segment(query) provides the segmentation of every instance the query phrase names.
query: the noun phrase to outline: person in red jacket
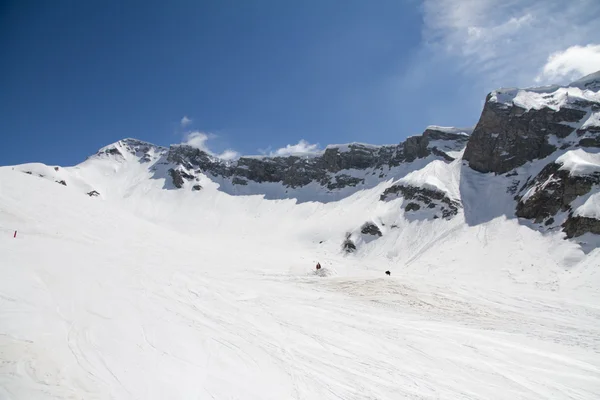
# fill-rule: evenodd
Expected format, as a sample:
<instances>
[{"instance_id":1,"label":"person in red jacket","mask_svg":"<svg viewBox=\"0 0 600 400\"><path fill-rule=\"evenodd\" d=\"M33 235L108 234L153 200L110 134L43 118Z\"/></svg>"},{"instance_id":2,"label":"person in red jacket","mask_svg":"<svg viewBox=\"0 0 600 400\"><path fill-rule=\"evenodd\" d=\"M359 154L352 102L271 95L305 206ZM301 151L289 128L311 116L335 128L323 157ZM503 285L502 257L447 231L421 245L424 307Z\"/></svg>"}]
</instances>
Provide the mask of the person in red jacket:
<instances>
[{"instance_id":1,"label":"person in red jacket","mask_svg":"<svg viewBox=\"0 0 600 400\"><path fill-rule=\"evenodd\" d=\"M318 262L316 266L316 270L320 270L321 268L321 266L319 262Z\"/></svg>"}]
</instances>

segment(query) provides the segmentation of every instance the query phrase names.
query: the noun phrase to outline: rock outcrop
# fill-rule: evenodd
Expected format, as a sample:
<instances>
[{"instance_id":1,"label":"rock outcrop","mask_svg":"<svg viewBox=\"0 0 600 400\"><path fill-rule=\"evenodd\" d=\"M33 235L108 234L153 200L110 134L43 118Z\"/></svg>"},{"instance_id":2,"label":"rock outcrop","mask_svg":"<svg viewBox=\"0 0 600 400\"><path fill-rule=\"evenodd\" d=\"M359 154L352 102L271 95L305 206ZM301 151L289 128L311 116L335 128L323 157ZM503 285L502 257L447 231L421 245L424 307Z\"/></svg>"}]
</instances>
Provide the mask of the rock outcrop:
<instances>
[{"instance_id":1,"label":"rock outcrop","mask_svg":"<svg viewBox=\"0 0 600 400\"><path fill-rule=\"evenodd\" d=\"M534 160L543 159L559 149L579 146L598 147L600 128L600 97L598 93L600 86L600 73L595 73L565 87L555 86L525 89L501 89L494 91L487 96L483 111L466 147L463 158L468 161L471 168L479 172L503 174Z\"/></svg>"},{"instance_id":2,"label":"rock outcrop","mask_svg":"<svg viewBox=\"0 0 600 400\"><path fill-rule=\"evenodd\" d=\"M371 222L367 222L361 226L361 233L367 235L369 235L381 237L382 233L379 227L373 223Z\"/></svg>"},{"instance_id":3,"label":"rock outcrop","mask_svg":"<svg viewBox=\"0 0 600 400\"><path fill-rule=\"evenodd\" d=\"M536 223L541 223L548 218L553 217L560 212L566 212L571 210L571 203L578 197L589 193L593 186L600 183L600 174L595 174L588 176L573 176L566 170L561 170L561 165L557 163L551 163L546 166L537 176L523 187L521 191L524 195L515 197L518 201L516 209L516 216L532 220Z\"/></svg>"},{"instance_id":4,"label":"rock outcrop","mask_svg":"<svg viewBox=\"0 0 600 400\"><path fill-rule=\"evenodd\" d=\"M342 250L347 253L354 253L357 249L357 248L354 242L352 241L350 232L349 234L348 232L345 239L342 244Z\"/></svg>"},{"instance_id":5,"label":"rock outcrop","mask_svg":"<svg viewBox=\"0 0 600 400\"><path fill-rule=\"evenodd\" d=\"M590 209L579 209L585 201L582 197L596 192L600 184L600 164L593 148L600 148L600 76L598 72L564 87L556 86L525 89L501 89L488 94L481 117L472 134L466 147L463 158L473 170L484 173L491 172L512 177L505 192L512 194L516 201L515 216L530 220L542 230L555 229L560 226L569 238L576 237L588 232L595 233L600 232L600 222L592 216L584 214Z\"/></svg>"},{"instance_id":6,"label":"rock outcrop","mask_svg":"<svg viewBox=\"0 0 600 400\"><path fill-rule=\"evenodd\" d=\"M600 234L600 220L594 218L578 216L569 216L565 222L562 226L563 230L566 234L567 238L573 238L581 236L586 233Z\"/></svg>"},{"instance_id":7,"label":"rock outcrop","mask_svg":"<svg viewBox=\"0 0 600 400\"><path fill-rule=\"evenodd\" d=\"M188 171L201 172L217 178L230 178L233 185L246 185L250 182L263 183L280 183L287 188L299 188L314 182L331 191L364 184L365 179L343 172L354 170L362 171L371 170L383 171L417 159L432 156L447 161L454 160L446 151L459 151L463 149L468 139L468 135L458 131L452 131L445 128L433 127L427 129L422 135L411 137L398 145L378 146L356 143L346 145L330 146L320 153L309 155L293 155L282 157L242 157L235 161L222 161L204 151L188 145L172 145L166 153L166 162L183 168ZM182 187L183 183L180 177L170 172L175 187ZM143 153L138 144L137 151Z\"/></svg>"},{"instance_id":8,"label":"rock outcrop","mask_svg":"<svg viewBox=\"0 0 600 400\"><path fill-rule=\"evenodd\" d=\"M182 188L185 182L185 180L194 180L195 178L196 177L180 169L175 169L171 168L168 172L172 179L173 184L177 189Z\"/></svg>"},{"instance_id":9,"label":"rock outcrop","mask_svg":"<svg viewBox=\"0 0 600 400\"><path fill-rule=\"evenodd\" d=\"M567 138L575 129L569 124L578 122L588 113L584 110L571 108L562 108L557 111L547 107L538 110L532 109L528 110L516 105L508 105L492 100L491 94L487 99L481 116L466 147L463 159L469 161L469 166L473 169L480 172L494 172L501 175L530 161L546 157L556 151L557 147L551 143L552 136L560 138Z\"/></svg>"},{"instance_id":10,"label":"rock outcrop","mask_svg":"<svg viewBox=\"0 0 600 400\"><path fill-rule=\"evenodd\" d=\"M438 210L442 217L446 219L450 219L457 214L461 204L457 201L450 198L443 192L436 190L399 183L393 185L386 189L380 197L380 201L390 201L396 198L400 197L404 198L405 208L405 212L417 211L422 208L425 209Z\"/></svg>"}]
</instances>

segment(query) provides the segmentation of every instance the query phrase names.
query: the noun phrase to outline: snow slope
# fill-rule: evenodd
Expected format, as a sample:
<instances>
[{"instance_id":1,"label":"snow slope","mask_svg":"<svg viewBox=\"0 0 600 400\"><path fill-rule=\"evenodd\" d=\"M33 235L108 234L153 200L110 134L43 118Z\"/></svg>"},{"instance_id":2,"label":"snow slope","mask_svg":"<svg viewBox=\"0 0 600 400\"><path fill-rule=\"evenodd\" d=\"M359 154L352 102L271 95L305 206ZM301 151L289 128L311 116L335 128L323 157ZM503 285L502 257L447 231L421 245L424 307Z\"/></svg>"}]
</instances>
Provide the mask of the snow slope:
<instances>
[{"instance_id":1,"label":"snow slope","mask_svg":"<svg viewBox=\"0 0 600 400\"><path fill-rule=\"evenodd\" d=\"M557 158L556 162L561 164L561 169L569 171L570 175L577 176L583 176L595 173L600 172L600 154L598 154L587 152L581 149L569 151Z\"/></svg>"},{"instance_id":2,"label":"snow slope","mask_svg":"<svg viewBox=\"0 0 600 400\"><path fill-rule=\"evenodd\" d=\"M566 86L550 85L552 86L525 88L527 89L511 88L503 88L491 92L489 100L508 105L514 104L527 110L534 109L538 110L546 107L551 109L557 111L564 107L570 106L577 109L577 103L586 102L596 102L600 101L600 71L582 78Z\"/></svg>"},{"instance_id":3,"label":"snow slope","mask_svg":"<svg viewBox=\"0 0 600 400\"><path fill-rule=\"evenodd\" d=\"M217 189L219 185L203 176L201 192L164 190L167 181L124 153L122 157L92 157L79 166L57 171L38 165L0 168L0 321L0 398L15 399L79 398L84 399L212 398L217 399L400 399L592 399L600 397L600 302L597 249L585 256L579 247L558 234L542 234L506 217L477 208L482 198L501 203L500 196L460 162L428 164L426 173L406 171L397 176L413 184L428 184L462 199L465 210L449 221L406 219L399 199L388 202L377 201L391 180L330 203L266 200L261 196L232 196ZM384 236L361 244L353 256L340 253L344 232L354 232L366 221L375 221ZM50 172L61 173L68 186L57 184ZM315 276L313 269L318 259L325 272ZM89 187L100 192L99 198L85 195Z\"/></svg>"}]
</instances>

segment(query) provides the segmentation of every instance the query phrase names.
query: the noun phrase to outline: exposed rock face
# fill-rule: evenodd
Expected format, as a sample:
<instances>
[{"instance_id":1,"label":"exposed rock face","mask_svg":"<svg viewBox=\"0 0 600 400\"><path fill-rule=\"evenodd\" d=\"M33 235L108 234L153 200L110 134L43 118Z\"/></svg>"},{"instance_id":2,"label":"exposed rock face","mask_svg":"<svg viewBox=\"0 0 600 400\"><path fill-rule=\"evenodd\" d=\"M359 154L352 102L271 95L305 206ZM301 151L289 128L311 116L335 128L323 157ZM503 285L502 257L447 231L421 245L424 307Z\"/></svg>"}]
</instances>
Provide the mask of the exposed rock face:
<instances>
[{"instance_id":1,"label":"exposed rock face","mask_svg":"<svg viewBox=\"0 0 600 400\"><path fill-rule=\"evenodd\" d=\"M528 191L534 191L523 202L522 198L526 196L517 196L518 201L515 214L519 217L533 220L537 223L541 223L546 219L554 216L561 211L565 212L570 210L572 202L578 197L586 194L591 190L593 185L600 183L600 174L596 174L588 176L571 176L567 170L558 170L562 165L555 163L551 163L546 166L538 175L521 190L522 194Z\"/></svg>"},{"instance_id":2,"label":"exposed rock face","mask_svg":"<svg viewBox=\"0 0 600 400\"><path fill-rule=\"evenodd\" d=\"M419 204L418 203L410 202L406 205L405 210L407 212L413 211L417 211L421 208Z\"/></svg>"},{"instance_id":3,"label":"exposed rock face","mask_svg":"<svg viewBox=\"0 0 600 400\"><path fill-rule=\"evenodd\" d=\"M557 111L547 108L527 110L514 104L511 106L491 100L488 96L480 119L467 145L463 158L469 161L469 166L473 169L480 172L494 172L498 174L502 174L522 165L529 161L546 157L555 151L556 147L548 141L552 134L559 138L564 138L574 131L573 127L567 124L578 122L588 113L584 110L569 108L562 108Z\"/></svg>"},{"instance_id":4,"label":"exposed rock face","mask_svg":"<svg viewBox=\"0 0 600 400\"><path fill-rule=\"evenodd\" d=\"M122 156L121 152L116 148L111 148L104 150L104 153L110 155L115 155Z\"/></svg>"},{"instance_id":5,"label":"exposed rock face","mask_svg":"<svg viewBox=\"0 0 600 400\"><path fill-rule=\"evenodd\" d=\"M441 212L443 218L447 219L451 218L457 214L461 204L457 201L449 198L445 193L435 190L408 185L400 184L395 184L385 190L380 197L380 201L389 201L399 197L403 197L408 202L405 207L405 211L417 211L426 207L432 209L438 208Z\"/></svg>"},{"instance_id":6,"label":"exposed rock face","mask_svg":"<svg viewBox=\"0 0 600 400\"><path fill-rule=\"evenodd\" d=\"M361 233L363 234L376 236L381 237L382 233L378 226L373 223L369 222L366 222L361 228Z\"/></svg>"},{"instance_id":7,"label":"exposed rock face","mask_svg":"<svg viewBox=\"0 0 600 400\"><path fill-rule=\"evenodd\" d=\"M240 178L236 176L237 177L233 177L232 182L235 185L247 185L248 183L248 181L244 179Z\"/></svg>"},{"instance_id":8,"label":"exposed rock face","mask_svg":"<svg viewBox=\"0 0 600 400\"><path fill-rule=\"evenodd\" d=\"M592 125L594 124L586 125L584 123L584 126L577 130L577 135L579 139L578 144L582 147L600 147L600 126ZM595 104L590 107L593 113L589 118L596 117L596 120L600 121L600 104Z\"/></svg>"},{"instance_id":9,"label":"exposed rock face","mask_svg":"<svg viewBox=\"0 0 600 400\"><path fill-rule=\"evenodd\" d=\"M176 188L182 188L185 182L185 180L183 179L192 180L196 178L194 176L189 174L182 170L170 168L169 171L168 171L172 179L173 183Z\"/></svg>"},{"instance_id":10,"label":"exposed rock face","mask_svg":"<svg viewBox=\"0 0 600 400\"><path fill-rule=\"evenodd\" d=\"M350 186L353 187L357 186L359 184L364 183L364 179L356 178L357 177L352 177L346 174L337 175L333 178L334 182L331 181L326 185L329 190L339 189Z\"/></svg>"},{"instance_id":11,"label":"exposed rock face","mask_svg":"<svg viewBox=\"0 0 600 400\"><path fill-rule=\"evenodd\" d=\"M349 238L345 239L342 245L342 249L347 253L352 253L356 251L356 246L353 241Z\"/></svg>"},{"instance_id":12,"label":"exposed rock face","mask_svg":"<svg viewBox=\"0 0 600 400\"><path fill-rule=\"evenodd\" d=\"M202 186L198 184L197 184L193 186L192 189L194 191L200 191L202 188Z\"/></svg>"},{"instance_id":13,"label":"exposed rock face","mask_svg":"<svg viewBox=\"0 0 600 400\"><path fill-rule=\"evenodd\" d=\"M67 186L66 182L63 180L59 180L55 181L55 182L60 184L64 186Z\"/></svg>"},{"instance_id":14,"label":"exposed rock face","mask_svg":"<svg viewBox=\"0 0 600 400\"><path fill-rule=\"evenodd\" d=\"M100 195L96 190L93 190L87 193L87 195L91 197L96 197Z\"/></svg>"},{"instance_id":15,"label":"exposed rock face","mask_svg":"<svg viewBox=\"0 0 600 400\"><path fill-rule=\"evenodd\" d=\"M188 171L204 172L216 177L231 178L234 185L247 185L249 181L260 183L280 183L289 188L299 188L315 182L329 190L334 190L357 186L364 183L364 179L341 172L348 170L359 170L391 168L407 162L433 155L446 161L454 160L445 151L455 151L463 149L469 137L465 134L446 132L434 129L427 129L422 135L408 138L405 142L390 146L374 146L356 143L342 146L330 146L321 153L309 156L292 155L284 157L243 157L234 162L225 162L199 149L186 145L175 145L170 147L166 156L166 162L181 166ZM181 182L178 178L177 184L174 180L175 187L181 187Z\"/></svg>"},{"instance_id":16,"label":"exposed rock face","mask_svg":"<svg viewBox=\"0 0 600 400\"><path fill-rule=\"evenodd\" d=\"M520 177L514 178L505 191L514 195L517 202L515 213L517 217L529 219L540 225L540 229L553 229L557 224L561 224L568 237L575 237L587 232L598 232L598 222L593 218L576 215L576 199L598 189L600 174L596 172L571 174L567 169L562 167L554 151L584 147L600 147L600 72L596 72L566 87L557 86L527 89L501 89L493 92L488 96L480 119L471 136L464 153L464 158L472 169L481 172L507 173L506 177L526 174L528 166L517 172L515 168L523 166L527 163L548 157L551 161L535 176L524 176L525 185ZM582 149L578 155L574 155L576 164L590 166ZM536 171L539 164L531 163Z\"/></svg>"},{"instance_id":17,"label":"exposed rock face","mask_svg":"<svg viewBox=\"0 0 600 400\"><path fill-rule=\"evenodd\" d=\"M578 237L586 233L600 234L600 220L593 218L577 216L570 216L563 225L563 230L566 234L567 238L571 238Z\"/></svg>"},{"instance_id":18,"label":"exposed rock face","mask_svg":"<svg viewBox=\"0 0 600 400\"><path fill-rule=\"evenodd\" d=\"M98 152L97 156L107 155L124 157L126 153L133 155L139 158L140 162L152 162L153 156L163 154L167 152L167 148L159 146L143 141L131 138L127 138L105 147Z\"/></svg>"},{"instance_id":19,"label":"exposed rock face","mask_svg":"<svg viewBox=\"0 0 600 400\"><path fill-rule=\"evenodd\" d=\"M416 136L410 137L402 144L404 153L406 158L405 161L413 161L418 158L423 158L433 154L447 161L451 161L455 159L444 151L451 150L461 150L467 143L469 139L469 135L462 133L457 133L446 131L433 127L429 127L424 132L422 136Z\"/></svg>"},{"instance_id":20,"label":"exposed rock face","mask_svg":"<svg viewBox=\"0 0 600 400\"><path fill-rule=\"evenodd\" d=\"M169 148L166 159L169 162L183 167L189 171L196 170L206 172L216 176L221 176L228 177L232 175L227 164L199 149L188 145L174 145Z\"/></svg>"}]
</instances>

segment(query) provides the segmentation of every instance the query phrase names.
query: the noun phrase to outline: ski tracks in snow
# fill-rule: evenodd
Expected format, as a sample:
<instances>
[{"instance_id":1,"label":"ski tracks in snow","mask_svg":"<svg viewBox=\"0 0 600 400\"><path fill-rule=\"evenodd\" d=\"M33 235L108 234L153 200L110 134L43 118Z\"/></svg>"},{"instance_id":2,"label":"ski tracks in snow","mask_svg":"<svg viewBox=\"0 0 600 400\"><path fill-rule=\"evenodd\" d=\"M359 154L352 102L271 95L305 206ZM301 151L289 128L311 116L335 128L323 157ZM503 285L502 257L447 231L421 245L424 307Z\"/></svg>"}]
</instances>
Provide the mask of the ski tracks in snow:
<instances>
[{"instance_id":1,"label":"ski tracks in snow","mask_svg":"<svg viewBox=\"0 0 600 400\"><path fill-rule=\"evenodd\" d=\"M35 313L32 302L53 297L57 312L49 313L38 305L43 318L51 318L46 326L46 342L39 338L18 346L15 338L0 337L0 343L17 353L1 357L18 363L3 366L1 385L16 399L21 392L28 398L122 398L133 399L193 397L223 399L395 399L399 398L506 399L591 399L600 393L599 346L598 342L600 310L563 301L553 293L524 296L463 287L441 286L412 279L320 277L285 266L286 253L269 269L237 267L223 272L227 264L205 268L194 265L164 266L164 260L144 261L146 268L105 265L103 270L91 269L67 270L71 285L47 279L44 289L52 295L22 301L7 291L2 297L16 300L9 303ZM61 299L56 297L63 288L73 291L75 286L82 288ZM260 256L246 261L254 266L260 264ZM44 379L53 368L59 371Z\"/></svg>"}]
</instances>

